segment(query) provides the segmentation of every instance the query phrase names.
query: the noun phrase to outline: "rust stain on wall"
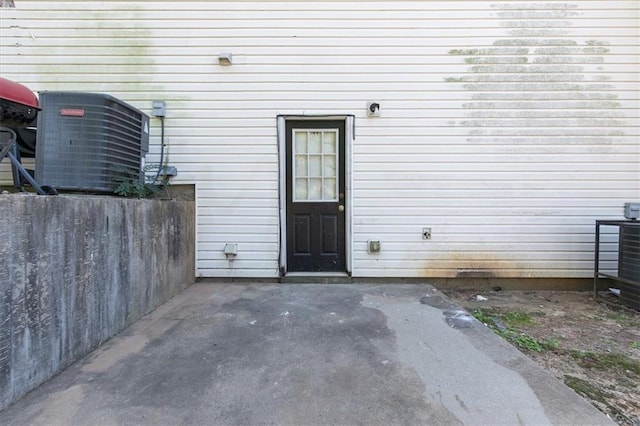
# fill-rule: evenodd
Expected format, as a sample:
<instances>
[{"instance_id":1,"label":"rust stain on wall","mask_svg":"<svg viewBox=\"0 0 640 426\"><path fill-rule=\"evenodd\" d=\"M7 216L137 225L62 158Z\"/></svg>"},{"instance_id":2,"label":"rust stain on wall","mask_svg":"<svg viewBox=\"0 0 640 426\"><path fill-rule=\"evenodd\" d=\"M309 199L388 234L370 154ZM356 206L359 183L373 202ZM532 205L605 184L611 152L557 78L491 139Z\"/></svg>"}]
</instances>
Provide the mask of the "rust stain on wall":
<instances>
[{"instance_id":1,"label":"rust stain on wall","mask_svg":"<svg viewBox=\"0 0 640 426\"><path fill-rule=\"evenodd\" d=\"M506 253L500 252L479 252L451 251L438 254L435 258L425 261L422 270L422 277L461 278L511 278L515 276L523 278L527 278L531 275L525 264L514 259L510 259Z\"/></svg>"}]
</instances>

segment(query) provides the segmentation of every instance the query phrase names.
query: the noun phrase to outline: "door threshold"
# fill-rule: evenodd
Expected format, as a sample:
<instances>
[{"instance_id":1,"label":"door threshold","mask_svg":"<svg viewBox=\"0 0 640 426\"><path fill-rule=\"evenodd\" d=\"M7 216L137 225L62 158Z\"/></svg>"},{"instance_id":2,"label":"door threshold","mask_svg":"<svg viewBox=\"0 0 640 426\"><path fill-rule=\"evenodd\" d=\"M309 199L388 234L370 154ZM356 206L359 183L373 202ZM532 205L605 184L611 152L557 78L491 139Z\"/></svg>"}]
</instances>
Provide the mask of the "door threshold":
<instances>
[{"instance_id":1,"label":"door threshold","mask_svg":"<svg viewBox=\"0 0 640 426\"><path fill-rule=\"evenodd\" d=\"M288 272L285 277L348 277L349 275L345 272Z\"/></svg>"},{"instance_id":2,"label":"door threshold","mask_svg":"<svg viewBox=\"0 0 640 426\"><path fill-rule=\"evenodd\" d=\"M335 284L346 284L352 282L352 277L348 274L344 272L294 272L292 273L288 273L280 279L282 283L312 283Z\"/></svg>"}]
</instances>

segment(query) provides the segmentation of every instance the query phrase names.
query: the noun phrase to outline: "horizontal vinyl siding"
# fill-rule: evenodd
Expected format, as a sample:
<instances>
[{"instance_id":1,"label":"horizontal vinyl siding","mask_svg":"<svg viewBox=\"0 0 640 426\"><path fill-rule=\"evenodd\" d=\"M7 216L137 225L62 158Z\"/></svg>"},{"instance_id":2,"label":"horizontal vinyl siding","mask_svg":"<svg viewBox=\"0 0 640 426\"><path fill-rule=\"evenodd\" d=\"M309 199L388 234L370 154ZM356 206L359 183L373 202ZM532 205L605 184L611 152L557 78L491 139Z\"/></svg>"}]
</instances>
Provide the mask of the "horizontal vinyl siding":
<instances>
[{"instance_id":1,"label":"horizontal vinyl siding","mask_svg":"<svg viewBox=\"0 0 640 426\"><path fill-rule=\"evenodd\" d=\"M278 275L279 224L278 211L279 184L276 118L278 114L355 114L357 135L352 149L353 193L353 276L414 277L493 276L516 277L591 277L595 219L621 219L623 202L640 200L640 68L639 7L636 1L485 1L225 2L209 1L57 2L16 0L16 9L2 9L0 51L2 76L22 82L35 90L75 90L108 92L149 113L152 99L167 101L166 137L170 163L180 170L175 183L198 183L198 275L236 277L274 277ZM150 162L158 161L159 122L152 118ZM614 265L615 235L605 235L604 263ZM222 252L226 241L239 243L239 256L229 263ZM366 118L365 103L380 101L382 117ZM367 239L382 240L382 252L374 255L366 253ZM232 67L217 66L218 52L233 52ZM0 181L10 180L6 160L0 167ZM423 226L433 229L430 242L420 238Z\"/></svg>"}]
</instances>

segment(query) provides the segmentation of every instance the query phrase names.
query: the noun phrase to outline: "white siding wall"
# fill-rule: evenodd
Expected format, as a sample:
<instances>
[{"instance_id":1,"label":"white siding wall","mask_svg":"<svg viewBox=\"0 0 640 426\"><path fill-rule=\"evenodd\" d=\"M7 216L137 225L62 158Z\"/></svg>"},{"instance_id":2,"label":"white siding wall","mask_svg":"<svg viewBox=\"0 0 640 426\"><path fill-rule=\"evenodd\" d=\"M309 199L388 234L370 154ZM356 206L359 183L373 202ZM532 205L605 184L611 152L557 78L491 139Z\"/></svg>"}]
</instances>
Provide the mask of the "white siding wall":
<instances>
[{"instance_id":1,"label":"white siding wall","mask_svg":"<svg viewBox=\"0 0 640 426\"><path fill-rule=\"evenodd\" d=\"M419 1L355 2L81 1L63 2L15 0L16 9L1 9L0 74L37 90L74 90L107 92L149 112L154 98L167 101L166 131L171 164L180 169L176 183L198 183L198 274L203 276L274 277L278 275L278 175L277 114L355 114L356 138L353 148L353 276L442 277L477 275L512 277L591 277L595 219L621 219L624 201L640 201L640 77L639 4L635 1ZM226 241L239 242L239 256L232 264L226 261L222 251ZM381 102L382 117L367 119L364 107L369 99ZM153 119L151 162L157 158L160 124ZM230 68L216 65L218 52L233 52L235 62ZM365 248L367 239L381 239L382 253L369 256ZM432 241L421 240L421 227L432 227ZM3 163L0 178L9 179Z\"/></svg>"}]
</instances>

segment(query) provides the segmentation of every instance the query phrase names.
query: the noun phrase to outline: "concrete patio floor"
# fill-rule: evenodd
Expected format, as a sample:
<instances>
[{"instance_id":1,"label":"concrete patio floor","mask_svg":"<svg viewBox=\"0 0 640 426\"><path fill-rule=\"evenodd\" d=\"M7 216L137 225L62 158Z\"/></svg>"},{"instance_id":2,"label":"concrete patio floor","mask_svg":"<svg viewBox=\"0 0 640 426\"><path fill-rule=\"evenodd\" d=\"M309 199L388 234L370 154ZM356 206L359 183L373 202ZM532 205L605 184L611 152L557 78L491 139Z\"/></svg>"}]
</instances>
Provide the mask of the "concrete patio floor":
<instances>
[{"instance_id":1,"label":"concrete patio floor","mask_svg":"<svg viewBox=\"0 0 640 426\"><path fill-rule=\"evenodd\" d=\"M409 284L241 284L197 283L1 413L0 425L170 424L201 425L209 424L382 425L407 424L525 424L530 425L555 424L589 425L614 423L575 393L455 305L432 286Z\"/></svg>"}]
</instances>

